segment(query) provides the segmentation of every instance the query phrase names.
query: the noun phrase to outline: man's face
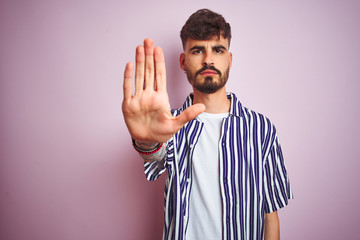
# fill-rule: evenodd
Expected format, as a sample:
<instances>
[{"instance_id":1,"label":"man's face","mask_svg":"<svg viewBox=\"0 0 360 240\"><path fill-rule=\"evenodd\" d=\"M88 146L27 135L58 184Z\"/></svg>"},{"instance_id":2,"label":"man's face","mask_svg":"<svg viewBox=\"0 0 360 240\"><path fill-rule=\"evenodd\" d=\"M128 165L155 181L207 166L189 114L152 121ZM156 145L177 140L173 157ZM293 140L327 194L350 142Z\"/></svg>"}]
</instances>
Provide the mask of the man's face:
<instances>
[{"instance_id":1,"label":"man's face","mask_svg":"<svg viewBox=\"0 0 360 240\"><path fill-rule=\"evenodd\" d=\"M232 55L228 50L228 40L221 37L214 36L214 37L208 40L201 40L187 39L184 53L181 54L180 59L180 67L186 72L188 80L195 90L205 93L213 93L224 87L227 81L232 61Z\"/></svg>"}]
</instances>

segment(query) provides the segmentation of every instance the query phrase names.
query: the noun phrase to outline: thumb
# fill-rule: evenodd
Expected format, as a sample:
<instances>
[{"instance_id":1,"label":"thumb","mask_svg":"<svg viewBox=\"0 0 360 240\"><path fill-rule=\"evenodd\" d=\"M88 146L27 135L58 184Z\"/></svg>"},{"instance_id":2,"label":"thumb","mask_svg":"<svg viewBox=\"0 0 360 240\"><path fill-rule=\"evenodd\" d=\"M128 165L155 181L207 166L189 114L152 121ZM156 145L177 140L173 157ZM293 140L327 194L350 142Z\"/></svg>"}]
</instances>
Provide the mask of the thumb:
<instances>
[{"instance_id":1,"label":"thumb","mask_svg":"<svg viewBox=\"0 0 360 240\"><path fill-rule=\"evenodd\" d=\"M176 117L176 121L178 129L179 129L185 124L193 119L200 114L205 111L206 108L204 104L198 103L199 104L195 104L185 109L180 115Z\"/></svg>"}]
</instances>

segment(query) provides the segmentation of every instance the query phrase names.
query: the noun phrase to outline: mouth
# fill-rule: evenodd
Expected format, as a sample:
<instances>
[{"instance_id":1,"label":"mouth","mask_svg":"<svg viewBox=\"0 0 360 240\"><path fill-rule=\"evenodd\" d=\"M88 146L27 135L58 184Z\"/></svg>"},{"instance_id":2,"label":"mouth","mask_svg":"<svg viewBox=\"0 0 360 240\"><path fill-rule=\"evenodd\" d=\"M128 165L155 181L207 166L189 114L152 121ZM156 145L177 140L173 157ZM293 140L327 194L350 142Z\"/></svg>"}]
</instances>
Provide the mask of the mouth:
<instances>
[{"instance_id":1,"label":"mouth","mask_svg":"<svg viewBox=\"0 0 360 240\"><path fill-rule=\"evenodd\" d=\"M209 70L204 70L206 71L202 71L200 74L200 75L205 76L211 76L219 74L215 71Z\"/></svg>"},{"instance_id":2,"label":"mouth","mask_svg":"<svg viewBox=\"0 0 360 240\"><path fill-rule=\"evenodd\" d=\"M199 70L195 73L195 77L199 76L197 75L206 76L213 76L217 75L221 76L222 75L220 71L213 66L204 66L203 68Z\"/></svg>"}]
</instances>

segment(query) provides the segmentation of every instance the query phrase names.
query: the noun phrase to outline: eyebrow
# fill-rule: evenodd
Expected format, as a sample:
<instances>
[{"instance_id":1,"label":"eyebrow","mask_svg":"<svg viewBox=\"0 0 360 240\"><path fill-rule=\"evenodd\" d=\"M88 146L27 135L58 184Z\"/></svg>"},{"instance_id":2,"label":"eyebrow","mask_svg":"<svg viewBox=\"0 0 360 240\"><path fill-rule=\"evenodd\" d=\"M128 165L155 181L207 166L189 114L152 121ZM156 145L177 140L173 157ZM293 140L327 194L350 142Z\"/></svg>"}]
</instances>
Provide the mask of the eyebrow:
<instances>
[{"instance_id":1,"label":"eyebrow","mask_svg":"<svg viewBox=\"0 0 360 240\"><path fill-rule=\"evenodd\" d=\"M224 47L226 46L221 45L217 45L212 48L214 49L219 49L228 50Z\"/></svg>"},{"instance_id":2,"label":"eyebrow","mask_svg":"<svg viewBox=\"0 0 360 240\"><path fill-rule=\"evenodd\" d=\"M203 46L195 46L191 48L190 47L189 51L198 50L203 50L206 48ZM219 49L228 50L222 45L215 45L217 46L213 46L212 49Z\"/></svg>"},{"instance_id":3,"label":"eyebrow","mask_svg":"<svg viewBox=\"0 0 360 240\"><path fill-rule=\"evenodd\" d=\"M195 46L191 48L190 47L189 51L198 50L203 50L206 48L203 46Z\"/></svg>"}]
</instances>

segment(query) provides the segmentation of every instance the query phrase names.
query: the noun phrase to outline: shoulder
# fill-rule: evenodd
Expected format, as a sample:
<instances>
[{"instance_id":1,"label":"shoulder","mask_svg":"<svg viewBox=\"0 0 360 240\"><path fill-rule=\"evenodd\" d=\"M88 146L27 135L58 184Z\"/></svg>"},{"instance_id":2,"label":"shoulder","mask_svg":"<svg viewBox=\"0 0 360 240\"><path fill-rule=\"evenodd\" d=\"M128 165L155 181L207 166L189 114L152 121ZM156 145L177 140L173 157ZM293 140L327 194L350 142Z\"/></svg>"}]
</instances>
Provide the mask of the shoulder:
<instances>
[{"instance_id":1,"label":"shoulder","mask_svg":"<svg viewBox=\"0 0 360 240\"><path fill-rule=\"evenodd\" d=\"M229 93L230 98L231 97L232 101L232 105L230 110L230 114L231 114L238 117L243 119L244 122L250 125L252 125L268 127L274 128L274 124L270 121L270 119L263 114L255 111L243 105L240 101L236 96L235 94L231 93Z\"/></svg>"},{"instance_id":2,"label":"shoulder","mask_svg":"<svg viewBox=\"0 0 360 240\"><path fill-rule=\"evenodd\" d=\"M275 126L269 118L263 114L253 110L241 104L237 99L236 106L238 110L234 111L237 115L242 123L243 129L245 131L252 137L260 140L264 146L272 145L274 142L277 135Z\"/></svg>"},{"instance_id":3,"label":"shoulder","mask_svg":"<svg viewBox=\"0 0 360 240\"><path fill-rule=\"evenodd\" d=\"M249 123L257 125L257 124L269 126L267 127L274 127L274 125L270 119L268 117L261 113L255 111L247 107L243 106L242 105L242 109L241 109L243 114L244 120L245 121L249 122Z\"/></svg>"}]
</instances>

